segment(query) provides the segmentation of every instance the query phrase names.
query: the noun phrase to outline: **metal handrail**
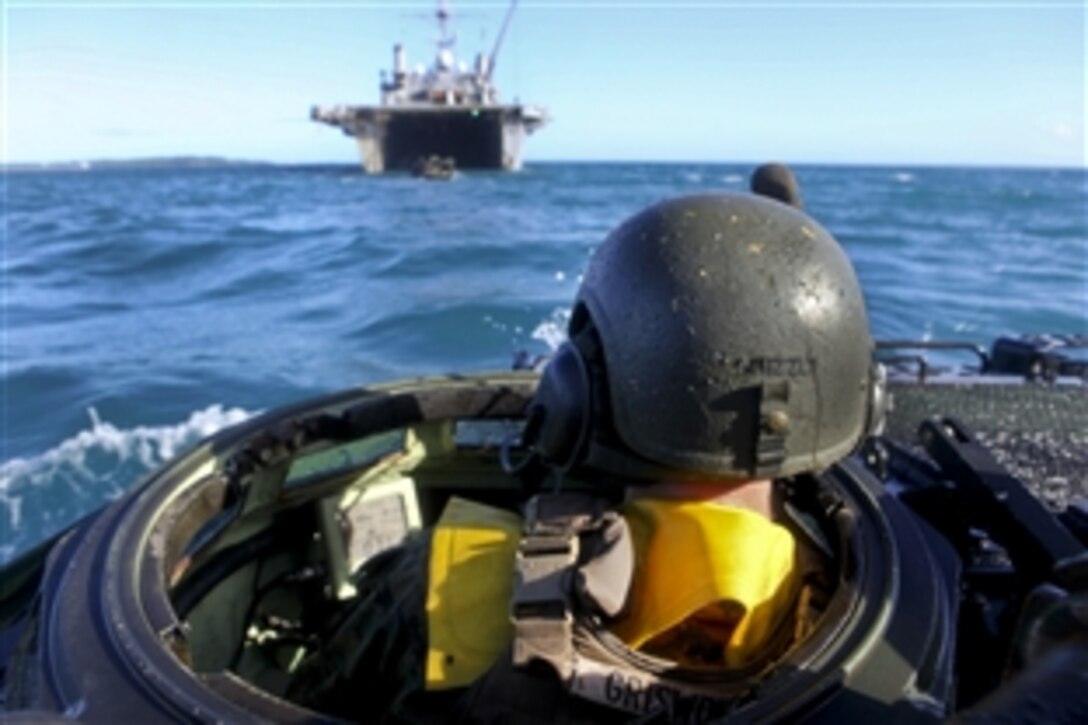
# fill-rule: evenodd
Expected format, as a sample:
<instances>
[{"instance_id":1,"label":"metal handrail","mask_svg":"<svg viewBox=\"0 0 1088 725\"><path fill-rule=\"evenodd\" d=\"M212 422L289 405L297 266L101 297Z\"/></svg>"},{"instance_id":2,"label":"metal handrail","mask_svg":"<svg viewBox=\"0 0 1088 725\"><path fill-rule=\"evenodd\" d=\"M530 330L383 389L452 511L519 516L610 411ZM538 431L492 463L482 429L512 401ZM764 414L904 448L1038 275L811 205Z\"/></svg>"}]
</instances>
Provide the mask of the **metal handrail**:
<instances>
[{"instance_id":1,"label":"metal handrail","mask_svg":"<svg viewBox=\"0 0 1088 725\"><path fill-rule=\"evenodd\" d=\"M907 350L911 349L934 350L965 350L974 353L978 358L983 369L989 365L989 355L985 348L977 344L964 341L936 341L914 340L878 340L875 344L877 350Z\"/></svg>"}]
</instances>

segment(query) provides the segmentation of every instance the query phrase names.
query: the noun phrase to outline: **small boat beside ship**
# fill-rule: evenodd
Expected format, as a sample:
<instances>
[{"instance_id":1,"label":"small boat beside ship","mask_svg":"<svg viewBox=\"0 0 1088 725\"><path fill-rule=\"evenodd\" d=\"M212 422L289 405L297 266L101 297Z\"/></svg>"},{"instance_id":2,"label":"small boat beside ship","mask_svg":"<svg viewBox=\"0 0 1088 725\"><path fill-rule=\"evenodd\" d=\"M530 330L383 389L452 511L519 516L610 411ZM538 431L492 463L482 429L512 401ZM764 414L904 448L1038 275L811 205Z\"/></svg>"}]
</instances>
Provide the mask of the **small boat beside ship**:
<instances>
[{"instance_id":1,"label":"small boat beside ship","mask_svg":"<svg viewBox=\"0 0 1088 725\"><path fill-rule=\"evenodd\" d=\"M430 180L451 180L456 172L456 165L453 157L443 157L435 155L420 157L413 166L412 171L413 176Z\"/></svg>"},{"instance_id":2,"label":"small boat beside ship","mask_svg":"<svg viewBox=\"0 0 1088 725\"><path fill-rule=\"evenodd\" d=\"M389 171L412 171L419 160L434 156L451 159L456 168L515 171L522 167L523 140L550 120L546 111L538 106L501 102L493 78L499 51L517 4L515 0L509 7L492 52L478 54L471 69L455 56L456 35L449 29L450 11L446 2L440 0L435 14L439 28L436 56L430 68L410 69L403 44L395 44L392 73L382 72L380 104L316 106L311 109L311 119L339 128L357 141L364 171L373 174Z\"/></svg>"}]
</instances>

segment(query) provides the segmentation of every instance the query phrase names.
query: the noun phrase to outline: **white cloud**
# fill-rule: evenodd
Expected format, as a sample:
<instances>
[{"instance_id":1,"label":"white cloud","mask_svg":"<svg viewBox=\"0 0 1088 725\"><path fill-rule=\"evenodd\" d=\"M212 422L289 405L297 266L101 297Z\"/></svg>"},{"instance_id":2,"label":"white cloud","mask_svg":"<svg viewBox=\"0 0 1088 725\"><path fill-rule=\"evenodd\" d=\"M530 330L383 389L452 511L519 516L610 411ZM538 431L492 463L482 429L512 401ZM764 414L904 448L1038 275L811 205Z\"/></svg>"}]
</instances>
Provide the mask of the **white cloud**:
<instances>
[{"instance_id":1,"label":"white cloud","mask_svg":"<svg viewBox=\"0 0 1088 725\"><path fill-rule=\"evenodd\" d=\"M1067 121L1060 120L1058 121L1052 121L1045 123L1044 127L1048 135L1053 138L1060 141L1076 141L1081 135L1075 125Z\"/></svg>"},{"instance_id":2,"label":"white cloud","mask_svg":"<svg viewBox=\"0 0 1088 725\"><path fill-rule=\"evenodd\" d=\"M1069 140L1077 136L1073 129L1073 124L1062 121L1054 121L1049 127L1050 135L1061 140Z\"/></svg>"}]
</instances>

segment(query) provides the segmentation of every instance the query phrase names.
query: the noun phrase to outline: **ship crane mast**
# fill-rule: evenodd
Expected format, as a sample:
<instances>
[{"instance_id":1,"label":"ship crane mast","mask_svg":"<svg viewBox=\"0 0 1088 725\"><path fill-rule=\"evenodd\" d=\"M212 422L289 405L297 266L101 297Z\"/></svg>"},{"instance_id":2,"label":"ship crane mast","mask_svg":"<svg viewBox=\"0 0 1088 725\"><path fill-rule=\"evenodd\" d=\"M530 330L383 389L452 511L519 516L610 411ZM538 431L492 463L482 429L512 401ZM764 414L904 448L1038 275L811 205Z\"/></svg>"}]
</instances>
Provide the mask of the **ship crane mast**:
<instances>
[{"instance_id":1,"label":"ship crane mast","mask_svg":"<svg viewBox=\"0 0 1088 725\"><path fill-rule=\"evenodd\" d=\"M504 19L503 23L497 36L495 44L491 53L485 77L485 81L490 81L496 64L499 51L517 5L517 0L512 0Z\"/></svg>"}]
</instances>

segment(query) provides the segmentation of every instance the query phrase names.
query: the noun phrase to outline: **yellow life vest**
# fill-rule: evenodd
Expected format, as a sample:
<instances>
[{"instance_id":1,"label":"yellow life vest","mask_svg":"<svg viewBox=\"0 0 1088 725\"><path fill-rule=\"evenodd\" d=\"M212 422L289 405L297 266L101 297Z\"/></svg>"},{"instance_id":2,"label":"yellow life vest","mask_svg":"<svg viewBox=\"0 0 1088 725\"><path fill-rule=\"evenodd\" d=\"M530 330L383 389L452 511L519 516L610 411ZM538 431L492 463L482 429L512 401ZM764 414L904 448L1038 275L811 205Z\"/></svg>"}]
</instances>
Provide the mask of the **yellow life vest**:
<instances>
[{"instance_id":1,"label":"yellow life vest","mask_svg":"<svg viewBox=\"0 0 1088 725\"><path fill-rule=\"evenodd\" d=\"M791 532L754 512L709 502L637 499L621 509L632 530L637 566L625 613L612 628L616 635L636 649L716 603L728 602L735 613L722 658L727 666L741 666L755 654L788 612L798 588L795 543ZM432 538L426 601L428 645L425 676L426 690L440 690L467 686L488 670L510 643L514 632L509 615L515 556L522 534L522 519L511 512L453 497L439 519Z\"/></svg>"},{"instance_id":2,"label":"yellow life vest","mask_svg":"<svg viewBox=\"0 0 1088 725\"><path fill-rule=\"evenodd\" d=\"M511 640L513 630L508 610L513 587L513 562L522 531L522 518L508 511L453 497L448 502L433 533L429 562L426 601L428 651L426 659L425 686L429 691L469 685L488 669Z\"/></svg>"},{"instance_id":3,"label":"yellow life vest","mask_svg":"<svg viewBox=\"0 0 1088 725\"><path fill-rule=\"evenodd\" d=\"M727 603L733 612L723 658L727 667L741 667L753 658L789 612L799 587L795 558L795 539L785 528L752 511L708 502L641 499L628 503L622 509L634 537L638 573L633 582L626 614L611 629L630 647L637 649L714 604Z\"/></svg>"}]
</instances>

